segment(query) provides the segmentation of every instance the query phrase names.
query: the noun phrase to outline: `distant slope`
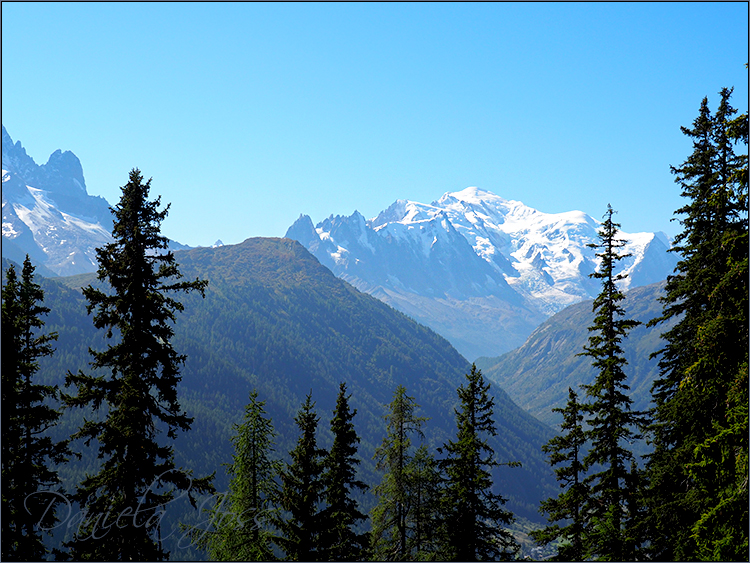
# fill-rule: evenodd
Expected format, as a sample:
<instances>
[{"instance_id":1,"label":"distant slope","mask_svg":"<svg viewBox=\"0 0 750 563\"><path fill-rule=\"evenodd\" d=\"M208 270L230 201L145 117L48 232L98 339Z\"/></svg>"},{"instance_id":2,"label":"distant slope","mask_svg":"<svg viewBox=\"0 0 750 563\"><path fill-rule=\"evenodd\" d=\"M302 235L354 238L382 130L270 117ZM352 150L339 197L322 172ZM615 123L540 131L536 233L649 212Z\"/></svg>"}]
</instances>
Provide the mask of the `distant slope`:
<instances>
[{"instance_id":1,"label":"distant slope","mask_svg":"<svg viewBox=\"0 0 750 563\"><path fill-rule=\"evenodd\" d=\"M362 477L373 486L380 480L371 458L384 433L384 408L398 384L404 384L430 419L425 431L434 447L455 435L453 408L456 404L456 390L470 366L443 338L337 278L298 243L288 239L249 239L242 244L182 251L176 254L183 273L190 278L197 276L210 280L205 300L192 295L184 299L186 311L178 317L174 343L178 352L188 354L181 387L183 406L195 419L192 432L177 439L178 462L200 474L218 470L218 487L226 487L222 465L231 459L231 424L240 420L250 390L257 388L280 435L278 450L286 453L297 436L292 420L306 393L312 389L322 423L324 445L330 440L328 425L339 382L346 381L357 413L354 422L361 437ZM493 385L498 436L491 441L499 460L521 460L521 469L502 468L498 474L498 491L510 498L509 509L538 522L537 503L554 492L554 484L539 447L552 435L551 430L514 404L501 389ZM49 316L48 329L61 332L57 353L43 367L48 380L60 383L66 370L86 366L86 346L101 347L101 336L92 329L80 292L46 279L47 305L57 312ZM86 276L59 279L77 288L88 283Z\"/></svg>"},{"instance_id":2,"label":"distant slope","mask_svg":"<svg viewBox=\"0 0 750 563\"><path fill-rule=\"evenodd\" d=\"M588 327L593 324L592 301L588 300L571 306L551 317L534 331L523 346L498 358L482 358L478 364L485 366L485 375L505 390L517 404L547 424L555 426L561 421L560 415L551 409L565 405L568 386L579 391L579 385L593 382L596 373L591 366L590 358L576 356L588 341ZM634 410L646 409L651 399L650 392L651 385L658 372L658 359L649 360L649 355L661 348L660 334L668 330L668 326L646 327L644 323L661 314L662 306L657 299L663 294L664 282L633 289L627 293L623 303L627 318L638 320L644 324L632 330L622 345L629 364L625 366Z\"/></svg>"}]
</instances>

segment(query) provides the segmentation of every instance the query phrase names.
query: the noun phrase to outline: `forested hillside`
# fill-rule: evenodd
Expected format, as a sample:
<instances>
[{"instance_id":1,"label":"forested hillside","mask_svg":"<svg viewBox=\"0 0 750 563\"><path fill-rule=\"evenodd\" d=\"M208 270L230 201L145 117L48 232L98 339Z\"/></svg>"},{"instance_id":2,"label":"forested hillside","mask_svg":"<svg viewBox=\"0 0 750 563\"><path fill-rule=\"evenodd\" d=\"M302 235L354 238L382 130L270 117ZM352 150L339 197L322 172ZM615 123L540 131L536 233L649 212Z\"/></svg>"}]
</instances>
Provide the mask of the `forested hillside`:
<instances>
[{"instance_id":1,"label":"forested hillside","mask_svg":"<svg viewBox=\"0 0 750 563\"><path fill-rule=\"evenodd\" d=\"M205 416L206 435L228 429L224 413L240 412L250 388L258 388L282 438L293 434L292 418L310 389L325 420L332 412L339 381L346 381L358 414L354 422L363 439L364 481L375 479L371 458L383 434L383 409L397 385L404 385L420 404L422 414L431 418L425 432L434 447L443 443L453 429L453 408L457 402L455 391L470 366L442 337L336 278L299 244L287 239L251 239L239 245L181 252L176 255L186 276L202 275L210 281L205 302L186 303L186 312L177 331L176 345L189 356L184 379L186 398L200 409L221 409ZM536 516L532 500L539 487L535 479L545 462L533 444L542 443L549 430L511 402L501 388L493 387L497 402L496 415L499 427L505 430L493 445L499 458L518 459L525 463L522 469L505 472L510 485L507 493L529 518Z\"/></svg>"},{"instance_id":2,"label":"forested hillside","mask_svg":"<svg viewBox=\"0 0 750 563\"><path fill-rule=\"evenodd\" d=\"M232 425L240 420L251 390L257 389L278 433L276 448L279 458L285 458L296 437L293 417L310 390L318 413L326 423L333 410L339 383L345 380L357 413L353 421L361 440L360 478L372 486L379 481L372 457L386 430L382 417L396 387L403 384L420 406L419 413L430 418L423 430L432 451L455 433L456 390L471 367L443 338L333 276L297 242L286 239L250 239L239 245L196 249L176 253L182 271L189 280L198 276L210 280L205 299L193 295L182 299L186 311L177 318L174 347L188 356L179 388L182 407L195 419L188 435L180 435L175 443L176 463L201 476L216 471L216 490L225 490L228 481L222 464L230 462ZM499 432L489 441L499 461L521 461L521 468L499 467L495 474L495 490L509 499L508 508L519 515L539 522L538 501L551 493L553 482L540 449L553 432L514 404L503 390L494 384L490 392L495 398L494 416ZM62 386L66 370L90 372L87 348L103 349L104 337L93 326L78 288L96 282L92 274L42 281L46 302L51 310L44 328L60 333L54 356L42 359L42 380ZM61 475L67 486L82 477L83 468L91 469L95 462L88 457L62 467ZM82 421L82 413L67 410L55 433L61 436L72 433ZM330 447L331 433L325 423L321 425L321 446ZM360 499L366 512L375 500L368 492Z\"/></svg>"}]
</instances>

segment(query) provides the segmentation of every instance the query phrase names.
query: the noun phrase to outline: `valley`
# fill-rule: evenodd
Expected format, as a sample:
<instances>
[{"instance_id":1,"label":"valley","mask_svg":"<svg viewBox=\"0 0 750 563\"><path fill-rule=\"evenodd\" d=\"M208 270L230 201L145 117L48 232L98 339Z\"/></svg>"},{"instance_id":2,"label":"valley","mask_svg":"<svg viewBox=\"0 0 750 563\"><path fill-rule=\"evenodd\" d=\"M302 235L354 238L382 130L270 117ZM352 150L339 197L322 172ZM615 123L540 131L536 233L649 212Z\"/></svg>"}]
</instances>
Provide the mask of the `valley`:
<instances>
[{"instance_id":1,"label":"valley","mask_svg":"<svg viewBox=\"0 0 750 563\"><path fill-rule=\"evenodd\" d=\"M468 188L428 205L399 200L371 221L359 215L332 217L314 227L308 216L301 216L282 239L249 239L240 244L189 249L173 242L179 264L187 276L209 279L206 298L185 297L186 312L176 323L175 346L187 356L180 393L184 406L196 419L189 438L177 440L178 462L206 474L231 459L230 435L250 392L256 388L275 421L281 455L291 447L293 415L310 389L323 420L331 413L339 381L348 382L362 435L361 470L366 482L378 482L372 458L383 428L383 409L397 385L404 385L430 419L426 436L433 449L451 437L457 389L473 358L537 344L527 337L551 315L596 291L586 274L597 266L586 246L593 238L598 222L581 212L548 215L476 188ZM43 362L41 373L47 383L61 386L66 371L89 370L87 348L105 345L86 314L80 288L95 282L96 248L111 241L112 218L105 200L87 194L81 165L73 153L57 151L45 165L37 165L3 128L3 257L19 263L26 252L37 262L52 313L46 326L60 335L57 353ZM492 444L499 459L521 461L521 468L500 468L499 483L512 511L528 521L539 522L538 503L555 489L541 447L552 435L556 420L548 411L559 403L563 387L549 375L536 377L535 401L530 401L522 384L538 366L513 369L505 355L488 363L500 432ZM663 235L640 233L628 247L636 255L626 266L636 282L658 277L670 264ZM70 431L81 421L81 413L67 412L59 430ZM94 459L75 469L62 469L71 484L83 468L96 466ZM219 471L217 486L226 487L226 476ZM580 369L569 374L565 383L582 376ZM365 494L361 502L368 507L373 500ZM524 358L539 356L523 348Z\"/></svg>"},{"instance_id":2,"label":"valley","mask_svg":"<svg viewBox=\"0 0 750 563\"><path fill-rule=\"evenodd\" d=\"M150 185L135 168L116 208L87 193L81 165L74 153L56 151L39 167L3 128L3 289L5 395L21 398L38 376L38 399L15 401L21 410L35 401L63 402L67 407L34 427L43 440L68 440L74 453L43 453L55 461L49 482L66 501L77 490L81 504L101 493L100 477L115 491L100 501L129 509L132 498L118 493L123 481L141 487L133 458L148 462L149 471L176 464L153 481L185 491L200 481L202 502L235 496L244 504L252 482L256 516L289 533L278 514L296 513L284 468L304 467L310 512L329 526L315 536L324 555L344 553L344 546L361 545L357 557L389 553L388 511L398 514L403 551L409 533L420 540L432 521L433 544L408 552L462 558L464 521L476 525L488 554L529 557L582 556L578 535L586 534L588 555L651 556L651 540L639 527L662 508L675 471L705 481L704 468L718 463L746 467L746 388L747 218L739 204L726 211L711 241L679 235L677 244L692 244L711 259L684 246L675 248L665 234L621 232L609 205L603 223L580 211L548 214L474 186L446 194L429 204L400 199L373 218L332 215L317 224L302 214L281 238L249 238L238 244L189 248L158 234L166 212L147 199ZM165 512L144 536L146 554L158 536L159 554L186 559L204 558L182 524L197 525L209 513L185 506ZM310 420L320 421L317 438L303 447L322 464L299 464L302 403ZM326 495L340 485L337 469L359 490L350 500L310 493L310 478L319 472ZM268 557L291 553L290 536L259 540L260 520L247 533ZM693 433L680 453L688 462L670 456L671 438L659 420ZM731 468L724 468L733 511L742 516L743 490ZM36 546L44 551L74 538L71 525L60 527ZM38 313L44 315L45 331L55 334L54 349L31 339ZM728 413L707 432L697 429L719 406ZM117 546L96 543L116 556L126 552L123 541L138 526L135 519ZM260 505L256 484L261 466L271 484ZM574 528L546 527L540 509L556 522L574 521ZM32 427L14 411L3 424ZM26 459L16 458L13 483L19 482ZM93 546L78 534L73 543L85 553ZM37 264L38 293L28 277L32 262ZM182 482L161 480L178 466ZM746 176L733 159L738 186ZM256 463L252 479L237 476ZM420 522L407 534L406 516ZM659 549L671 549L671 539L661 537ZM695 513L691 529L705 532ZM45 309L32 308L43 292ZM620 538L612 548L603 532ZM260 514L273 504L276 517ZM200 479L211 476L215 492ZM184 290L174 300L162 294ZM703 208L681 208L699 216Z\"/></svg>"}]
</instances>

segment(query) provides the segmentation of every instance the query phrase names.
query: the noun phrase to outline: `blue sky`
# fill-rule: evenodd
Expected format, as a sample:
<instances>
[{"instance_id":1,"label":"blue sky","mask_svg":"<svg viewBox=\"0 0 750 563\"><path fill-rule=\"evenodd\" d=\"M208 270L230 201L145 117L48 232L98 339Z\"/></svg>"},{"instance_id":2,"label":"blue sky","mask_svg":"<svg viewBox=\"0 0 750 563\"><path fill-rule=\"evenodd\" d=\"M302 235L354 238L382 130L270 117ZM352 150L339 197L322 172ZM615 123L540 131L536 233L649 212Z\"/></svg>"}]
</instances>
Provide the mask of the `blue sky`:
<instances>
[{"instance_id":1,"label":"blue sky","mask_svg":"<svg viewBox=\"0 0 750 563\"><path fill-rule=\"evenodd\" d=\"M429 202L448 192L474 185L549 213L580 209L600 219L610 202L625 232L663 230L672 237L680 227L669 220L682 202L668 166L684 162L692 147L679 128L691 124L705 95L714 109L722 86L734 86L734 106L747 111L748 3L514 3L446 4L66 3L2 3L2 122L40 165L55 149L72 150L82 161L88 190L115 204L130 169L138 166L172 210L162 229L167 235L186 244L238 243L250 236L281 236L301 212L318 221L331 214L350 214L356 209L370 218L398 198Z\"/></svg>"}]
</instances>

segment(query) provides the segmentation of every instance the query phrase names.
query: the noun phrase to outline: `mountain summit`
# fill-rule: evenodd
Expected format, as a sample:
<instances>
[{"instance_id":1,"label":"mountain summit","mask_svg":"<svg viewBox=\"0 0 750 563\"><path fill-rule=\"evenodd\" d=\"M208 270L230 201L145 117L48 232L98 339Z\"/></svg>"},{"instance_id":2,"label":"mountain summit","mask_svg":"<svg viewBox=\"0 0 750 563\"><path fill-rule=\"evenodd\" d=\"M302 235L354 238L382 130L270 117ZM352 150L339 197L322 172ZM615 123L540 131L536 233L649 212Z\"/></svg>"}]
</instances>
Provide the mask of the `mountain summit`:
<instances>
[{"instance_id":1,"label":"mountain summit","mask_svg":"<svg viewBox=\"0 0 750 563\"><path fill-rule=\"evenodd\" d=\"M314 226L309 216L302 215L288 230L286 236L298 240L338 276L406 313L440 333L469 358L485 355L497 355L521 345L534 328L547 317L574 303L595 297L599 286L588 277L598 267L598 260L588 244L596 241L599 222L581 211L548 214L473 186L463 190L444 194L440 199L429 204L399 199L374 218L367 221L358 211L348 217L332 216ZM676 261L667 251L671 243L663 233L620 233L628 241L625 251L633 255L622 261L623 272L628 274L622 289L662 281L673 269Z\"/></svg>"},{"instance_id":2,"label":"mountain summit","mask_svg":"<svg viewBox=\"0 0 750 563\"><path fill-rule=\"evenodd\" d=\"M19 141L14 143L3 125L2 130L2 227L3 256L21 263L26 253L38 264L43 266L42 274L70 275L94 271L96 267L95 249L111 241L112 218L108 202L104 198L88 195L80 161L72 152L56 150L49 158L46 164L39 165L28 155Z\"/></svg>"},{"instance_id":3,"label":"mountain summit","mask_svg":"<svg viewBox=\"0 0 750 563\"><path fill-rule=\"evenodd\" d=\"M14 142L3 125L2 133L2 256L22 264L27 253L39 269L38 273L45 276L64 276L97 271L96 249L112 241L113 216L108 203L103 197L88 195L81 162L71 151L56 150L44 165L39 165L27 154L20 141ZM171 240L169 249L175 250L190 248Z\"/></svg>"}]
</instances>

